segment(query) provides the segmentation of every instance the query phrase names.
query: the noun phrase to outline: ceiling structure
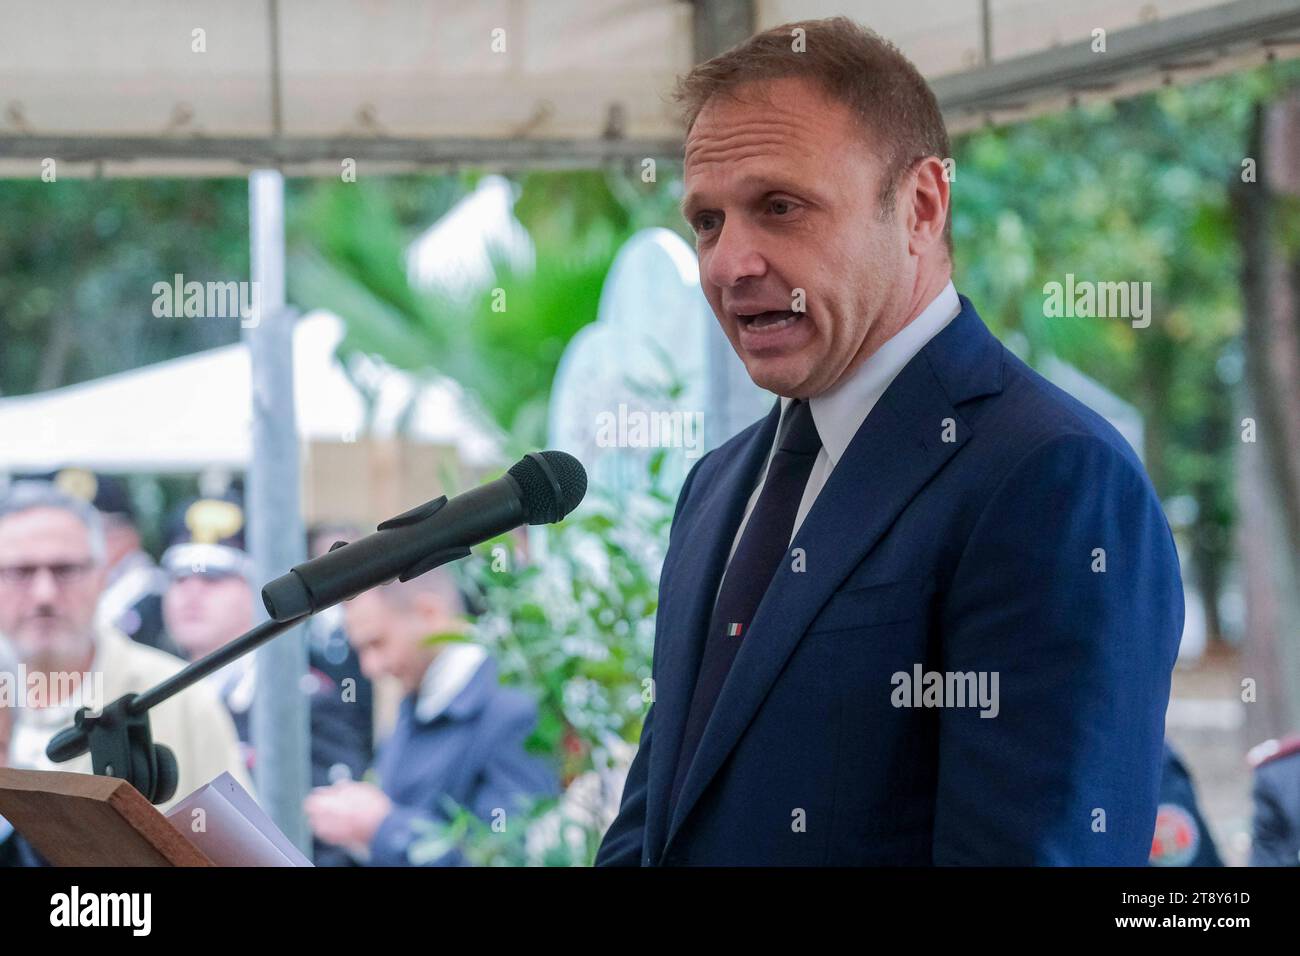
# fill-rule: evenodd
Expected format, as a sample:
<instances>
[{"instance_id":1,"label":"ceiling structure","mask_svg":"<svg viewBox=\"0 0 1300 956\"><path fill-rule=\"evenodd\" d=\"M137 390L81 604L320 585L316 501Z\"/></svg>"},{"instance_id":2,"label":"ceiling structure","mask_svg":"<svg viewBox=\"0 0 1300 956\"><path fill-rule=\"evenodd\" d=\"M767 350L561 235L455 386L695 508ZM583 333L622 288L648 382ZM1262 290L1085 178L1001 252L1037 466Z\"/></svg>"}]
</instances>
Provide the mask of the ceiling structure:
<instances>
[{"instance_id":1,"label":"ceiling structure","mask_svg":"<svg viewBox=\"0 0 1300 956\"><path fill-rule=\"evenodd\" d=\"M38 176L45 158L56 158L60 175L243 175L255 167L276 166L288 174L338 175L345 158L366 172L412 169L577 167L680 155L682 131L669 97L676 75L758 29L804 18L847 14L895 41L931 80L953 132L1250 66L1267 59L1300 56L1300 0L1080 0L1066 4L1050 0L790 0L281 0L146 0L111 5L94 0L0 1L0 177ZM1098 30L1105 31L1105 52L1096 49Z\"/></svg>"}]
</instances>

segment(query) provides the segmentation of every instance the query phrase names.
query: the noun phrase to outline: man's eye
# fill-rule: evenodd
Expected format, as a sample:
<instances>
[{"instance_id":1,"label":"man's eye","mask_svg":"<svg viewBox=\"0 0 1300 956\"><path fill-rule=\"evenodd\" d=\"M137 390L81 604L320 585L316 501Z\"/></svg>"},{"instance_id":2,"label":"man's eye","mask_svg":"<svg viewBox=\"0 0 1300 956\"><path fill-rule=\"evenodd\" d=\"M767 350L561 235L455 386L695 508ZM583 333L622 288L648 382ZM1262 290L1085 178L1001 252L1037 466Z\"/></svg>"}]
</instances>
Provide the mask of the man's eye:
<instances>
[{"instance_id":1,"label":"man's eye","mask_svg":"<svg viewBox=\"0 0 1300 956\"><path fill-rule=\"evenodd\" d=\"M794 210L794 203L788 200L782 199L772 199L769 204L769 208L777 215L785 215Z\"/></svg>"},{"instance_id":2,"label":"man's eye","mask_svg":"<svg viewBox=\"0 0 1300 956\"><path fill-rule=\"evenodd\" d=\"M694 227L696 232L706 232L716 227L716 215L709 213L702 213L695 218Z\"/></svg>"}]
</instances>

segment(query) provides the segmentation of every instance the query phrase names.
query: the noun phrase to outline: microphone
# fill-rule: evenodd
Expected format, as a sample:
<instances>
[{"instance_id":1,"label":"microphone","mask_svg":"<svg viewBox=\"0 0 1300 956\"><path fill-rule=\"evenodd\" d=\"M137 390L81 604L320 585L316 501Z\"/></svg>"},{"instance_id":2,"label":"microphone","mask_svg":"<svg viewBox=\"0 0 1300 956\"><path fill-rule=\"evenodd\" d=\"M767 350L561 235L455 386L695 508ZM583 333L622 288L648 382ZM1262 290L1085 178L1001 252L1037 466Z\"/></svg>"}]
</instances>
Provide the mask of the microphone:
<instances>
[{"instance_id":1,"label":"microphone","mask_svg":"<svg viewBox=\"0 0 1300 956\"><path fill-rule=\"evenodd\" d=\"M449 500L444 495L379 524L375 533L350 543L337 542L328 553L298 565L261 589L265 608L273 621L284 622L317 612L395 578L404 582L447 562L470 555L470 547L524 524L537 525L558 522L581 502L587 488L587 475L579 460L560 450L528 453L502 477Z\"/></svg>"}]
</instances>

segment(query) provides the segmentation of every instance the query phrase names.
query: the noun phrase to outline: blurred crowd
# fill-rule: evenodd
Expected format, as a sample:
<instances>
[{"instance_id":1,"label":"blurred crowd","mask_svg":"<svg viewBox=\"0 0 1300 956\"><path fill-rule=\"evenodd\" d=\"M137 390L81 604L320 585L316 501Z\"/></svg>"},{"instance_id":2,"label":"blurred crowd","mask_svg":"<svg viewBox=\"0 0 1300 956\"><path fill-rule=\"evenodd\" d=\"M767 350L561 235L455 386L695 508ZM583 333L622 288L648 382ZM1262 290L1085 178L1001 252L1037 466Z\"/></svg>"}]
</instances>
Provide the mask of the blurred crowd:
<instances>
[{"instance_id":1,"label":"blurred crowd","mask_svg":"<svg viewBox=\"0 0 1300 956\"><path fill-rule=\"evenodd\" d=\"M313 835L312 859L318 865L454 865L465 861L458 851L411 853L418 842L464 810L495 826L530 801L558 795L557 771L524 747L537 721L537 707L527 693L500 685L492 658L468 637L467 605L451 573L439 568L407 583L392 582L315 616L304 626L309 668L299 688L308 699L312 788L302 808ZM45 748L81 707L99 708L128 693L140 693L253 628L260 598L250 582L251 562L245 547L245 512L238 488L182 502L165 522L165 549L157 561L145 550L131 498L121 480L77 469L14 478L0 497L0 766L91 773L91 755L55 764ZM250 719L257 682L256 655L248 653L149 711L153 739L174 751L180 773L174 797L159 807L164 811L226 771L256 797L257 745ZM0 816L0 865L44 865L41 855ZM310 557L357 533L347 527L319 526L308 535Z\"/></svg>"}]
</instances>

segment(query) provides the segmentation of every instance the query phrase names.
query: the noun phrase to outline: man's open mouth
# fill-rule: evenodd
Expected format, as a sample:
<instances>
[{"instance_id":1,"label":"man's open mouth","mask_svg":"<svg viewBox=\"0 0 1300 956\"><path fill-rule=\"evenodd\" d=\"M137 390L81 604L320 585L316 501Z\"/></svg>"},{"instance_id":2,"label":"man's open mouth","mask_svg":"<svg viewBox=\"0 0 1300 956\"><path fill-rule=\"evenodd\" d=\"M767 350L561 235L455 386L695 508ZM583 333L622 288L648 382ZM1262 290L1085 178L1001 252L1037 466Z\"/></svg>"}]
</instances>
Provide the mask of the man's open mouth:
<instances>
[{"instance_id":1,"label":"man's open mouth","mask_svg":"<svg viewBox=\"0 0 1300 956\"><path fill-rule=\"evenodd\" d=\"M757 332L776 331L787 327L804 318L806 313L787 310L772 310L749 315L738 314L738 319L746 329Z\"/></svg>"}]
</instances>

